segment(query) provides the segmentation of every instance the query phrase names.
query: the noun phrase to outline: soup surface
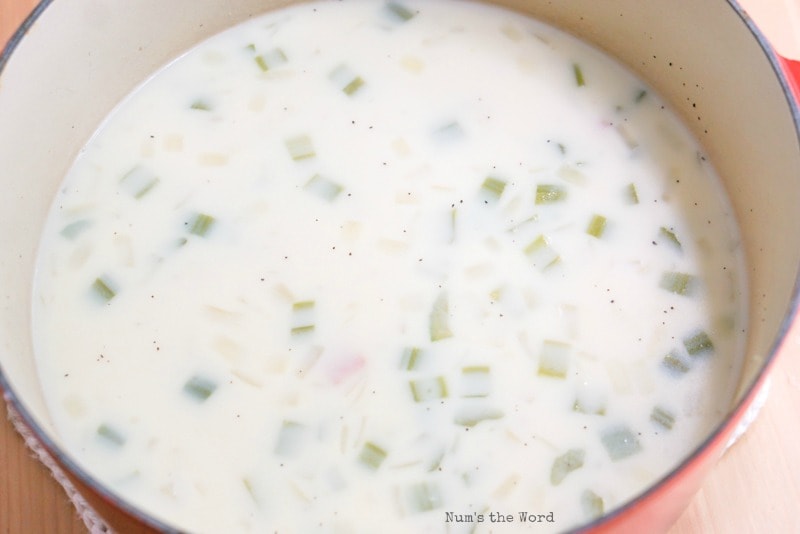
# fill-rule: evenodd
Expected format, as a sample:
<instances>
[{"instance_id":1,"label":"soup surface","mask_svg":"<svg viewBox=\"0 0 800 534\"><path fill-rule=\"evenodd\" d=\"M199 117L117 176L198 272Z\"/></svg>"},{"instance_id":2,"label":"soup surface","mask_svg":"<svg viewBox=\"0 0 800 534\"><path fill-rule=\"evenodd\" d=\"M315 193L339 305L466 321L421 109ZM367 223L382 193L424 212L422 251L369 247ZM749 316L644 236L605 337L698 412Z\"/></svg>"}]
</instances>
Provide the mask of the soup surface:
<instances>
[{"instance_id":1,"label":"soup surface","mask_svg":"<svg viewBox=\"0 0 800 534\"><path fill-rule=\"evenodd\" d=\"M52 415L65 446L89 471L132 502L175 527L195 532L484 532L566 530L624 504L676 466L725 414L738 377L744 319L743 269L736 226L717 179L702 152L655 93L600 52L538 22L493 7L452 0L387 2L311 2L253 19L199 45L146 82L118 107L79 155L53 204L39 254L33 313L38 364Z\"/></svg>"}]
</instances>

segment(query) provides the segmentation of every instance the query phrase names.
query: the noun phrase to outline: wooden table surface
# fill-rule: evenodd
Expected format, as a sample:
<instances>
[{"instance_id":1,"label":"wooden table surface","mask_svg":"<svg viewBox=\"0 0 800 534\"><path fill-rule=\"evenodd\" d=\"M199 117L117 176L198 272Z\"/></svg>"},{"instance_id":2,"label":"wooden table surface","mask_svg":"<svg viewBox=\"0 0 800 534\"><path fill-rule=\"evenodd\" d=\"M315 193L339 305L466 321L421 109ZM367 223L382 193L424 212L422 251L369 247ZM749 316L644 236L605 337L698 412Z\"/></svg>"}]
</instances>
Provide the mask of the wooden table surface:
<instances>
[{"instance_id":1,"label":"wooden table surface","mask_svg":"<svg viewBox=\"0 0 800 534\"><path fill-rule=\"evenodd\" d=\"M670 534L709 533L800 533L800 324L796 324L787 341L786 347L772 374L772 386L768 402L751 428L725 455ZM0 534L43 534L47 533L74 534L87 532L64 493L44 467L29 454L20 437L5 418L5 405L0 399ZM36 0L0 0L0 43L4 43L36 4Z\"/></svg>"}]
</instances>

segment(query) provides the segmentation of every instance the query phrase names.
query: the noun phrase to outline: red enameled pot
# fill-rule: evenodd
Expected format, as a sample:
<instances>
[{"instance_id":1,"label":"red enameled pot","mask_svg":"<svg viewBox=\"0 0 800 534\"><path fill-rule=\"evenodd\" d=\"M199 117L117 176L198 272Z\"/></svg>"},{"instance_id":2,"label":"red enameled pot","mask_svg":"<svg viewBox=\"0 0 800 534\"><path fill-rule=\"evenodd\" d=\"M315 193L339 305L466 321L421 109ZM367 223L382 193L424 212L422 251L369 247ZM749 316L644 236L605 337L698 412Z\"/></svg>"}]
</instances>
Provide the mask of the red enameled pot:
<instances>
[{"instance_id":1,"label":"red enameled pot","mask_svg":"<svg viewBox=\"0 0 800 534\"><path fill-rule=\"evenodd\" d=\"M721 177L741 225L749 277L749 311L746 361L741 387L726 419L716 428L710 428L707 439L669 475L631 502L583 529L589 532L664 532L677 519L717 460L760 389L780 349L796 311L798 270L800 263L800 221L794 215L800 202L800 146L798 142L798 111L791 91L797 94L800 65L776 57L746 15L732 0L617 0L608 3L591 0L497 0L501 4L543 19L591 42L622 61L666 98L702 144ZM170 528L117 498L62 450L45 407L32 355L30 320L31 282L39 233L54 193L78 150L118 101L148 75L198 41L251 16L290 3L285 0L138 0L134 2L106 2L98 0L44 0L18 31L0 57L0 186L5 204L0 212L0 381L10 403L103 518L119 532L146 532Z\"/></svg>"}]
</instances>

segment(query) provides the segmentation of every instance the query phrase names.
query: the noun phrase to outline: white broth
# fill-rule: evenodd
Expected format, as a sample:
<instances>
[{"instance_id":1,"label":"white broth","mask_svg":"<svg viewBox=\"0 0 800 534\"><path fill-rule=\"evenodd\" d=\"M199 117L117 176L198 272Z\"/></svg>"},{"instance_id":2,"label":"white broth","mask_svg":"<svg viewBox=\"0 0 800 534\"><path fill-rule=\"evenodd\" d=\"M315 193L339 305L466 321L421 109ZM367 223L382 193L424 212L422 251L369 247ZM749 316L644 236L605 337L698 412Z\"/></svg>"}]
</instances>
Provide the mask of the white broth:
<instances>
[{"instance_id":1,"label":"white broth","mask_svg":"<svg viewBox=\"0 0 800 534\"><path fill-rule=\"evenodd\" d=\"M604 54L550 27L499 8L454 0L385 2L350 0L308 3L263 15L202 43L149 79L117 108L78 156L53 205L42 240L35 281L33 319L37 361L49 407L62 442L81 464L124 498L173 526L193 532L498 532L566 530L626 503L675 467L726 413L739 377L744 327L745 283L738 233L722 188L702 150L654 92Z\"/></svg>"}]
</instances>

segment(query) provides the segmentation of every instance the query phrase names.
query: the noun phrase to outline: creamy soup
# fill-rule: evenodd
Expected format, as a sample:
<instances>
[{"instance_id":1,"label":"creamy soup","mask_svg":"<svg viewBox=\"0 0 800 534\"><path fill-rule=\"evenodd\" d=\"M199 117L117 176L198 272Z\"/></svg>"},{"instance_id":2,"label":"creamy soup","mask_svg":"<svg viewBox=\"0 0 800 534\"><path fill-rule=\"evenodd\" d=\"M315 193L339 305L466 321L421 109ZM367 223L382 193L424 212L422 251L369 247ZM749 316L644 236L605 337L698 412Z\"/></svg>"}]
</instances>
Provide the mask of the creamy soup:
<instances>
[{"instance_id":1,"label":"creamy soup","mask_svg":"<svg viewBox=\"0 0 800 534\"><path fill-rule=\"evenodd\" d=\"M124 498L173 526L193 532L500 532L564 530L589 521L627 502L674 468L726 413L738 378L744 319L744 277L737 230L718 181L702 151L654 92L600 52L536 21L496 8L454 0L389 2L311 2L253 19L197 46L149 79L117 108L79 155L57 195L43 236L35 282L34 335L44 390L60 439L77 461Z\"/></svg>"}]
</instances>

